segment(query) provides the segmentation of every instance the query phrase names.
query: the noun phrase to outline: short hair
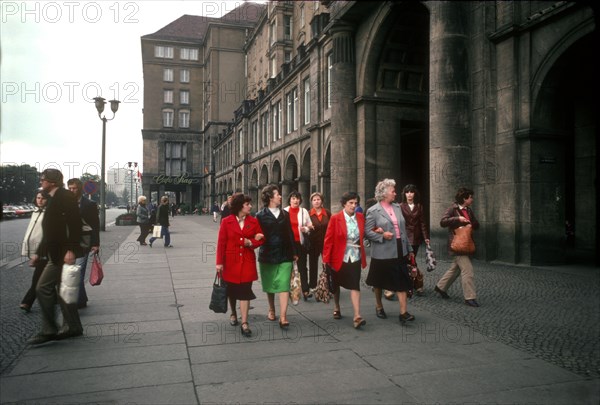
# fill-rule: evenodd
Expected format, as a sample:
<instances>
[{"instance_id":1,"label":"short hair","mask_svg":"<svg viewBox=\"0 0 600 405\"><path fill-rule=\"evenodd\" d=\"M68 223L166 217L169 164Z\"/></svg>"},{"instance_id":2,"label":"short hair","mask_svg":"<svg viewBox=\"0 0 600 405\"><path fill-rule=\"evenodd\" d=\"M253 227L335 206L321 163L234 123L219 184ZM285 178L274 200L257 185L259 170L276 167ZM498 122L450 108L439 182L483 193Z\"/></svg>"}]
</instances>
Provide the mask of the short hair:
<instances>
[{"instance_id":1,"label":"short hair","mask_svg":"<svg viewBox=\"0 0 600 405\"><path fill-rule=\"evenodd\" d=\"M358 200L358 193L353 191L349 191L351 192L345 192L342 196L340 200L341 206L344 207L347 202L351 200L356 199Z\"/></svg>"},{"instance_id":2,"label":"short hair","mask_svg":"<svg viewBox=\"0 0 600 405\"><path fill-rule=\"evenodd\" d=\"M416 203L420 203L420 194L417 188L414 184L408 184L403 188L402 193L402 201L406 203L407 202L406 197L406 193L408 192L412 192L416 195L414 195L414 200L412 200Z\"/></svg>"},{"instance_id":3,"label":"short hair","mask_svg":"<svg viewBox=\"0 0 600 405\"><path fill-rule=\"evenodd\" d=\"M146 196L143 195L138 197L138 204L145 203L147 199Z\"/></svg>"},{"instance_id":4,"label":"short hair","mask_svg":"<svg viewBox=\"0 0 600 405\"><path fill-rule=\"evenodd\" d=\"M161 199L161 203L167 202L169 201L169 197L167 196L162 196Z\"/></svg>"},{"instance_id":5,"label":"short hair","mask_svg":"<svg viewBox=\"0 0 600 405\"><path fill-rule=\"evenodd\" d=\"M250 203L252 201L251 197L240 192L233 195L232 200L230 205L231 213L237 216L240 211L242 210L243 206L246 202Z\"/></svg>"},{"instance_id":6,"label":"short hair","mask_svg":"<svg viewBox=\"0 0 600 405\"><path fill-rule=\"evenodd\" d=\"M314 197L319 197L323 202L324 200L324 199L323 195L319 192L313 192L310 196L309 200L312 204L312 201Z\"/></svg>"},{"instance_id":7,"label":"short hair","mask_svg":"<svg viewBox=\"0 0 600 405\"><path fill-rule=\"evenodd\" d=\"M279 193L279 188L274 184L267 184L261 191L261 201L263 202L264 206L268 206L270 202L274 195L274 191L278 191Z\"/></svg>"},{"instance_id":8,"label":"short hair","mask_svg":"<svg viewBox=\"0 0 600 405\"><path fill-rule=\"evenodd\" d=\"M378 202L382 201L387 193L389 188L394 187L395 189L396 184L395 180L386 178L382 180L376 185L375 190L374 196L375 198Z\"/></svg>"},{"instance_id":9,"label":"short hair","mask_svg":"<svg viewBox=\"0 0 600 405\"><path fill-rule=\"evenodd\" d=\"M61 171L57 169L50 168L44 170L41 175L41 178L48 181L49 182L55 184L60 188L64 187L63 179L63 175Z\"/></svg>"},{"instance_id":10,"label":"short hair","mask_svg":"<svg viewBox=\"0 0 600 405\"><path fill-rule=\"evenodd\" d=\"M460 187L462 188L459 188L455 196L455 202L458 204L462 205L466 199L473 195L474 194L473 190L470 189L465 187Z\"/></svg>"},{"instance_id":11,"label":"short hair","mask_svg":"<svg viewBox=\"0 0 600 405\"><path fill-rule=\"evenodd\" d=\"M294 197L298 198L301 205L302 201L302 197L300 193L296 190L292 190L294 191L291 191L288 197L288 206L291 202L291 198Z\"/></svg>"},{"instance_id":12,"label":"short hair","mask_svg":"<svg viewBox=\"0 0 600 405\"><path fill-rule=\"evenodd\" d=\"M67 185L76 185L79 190L83 190L83 184L81 180L77 178L72 178L67 181Z\"/></svg>"}]
</instances>

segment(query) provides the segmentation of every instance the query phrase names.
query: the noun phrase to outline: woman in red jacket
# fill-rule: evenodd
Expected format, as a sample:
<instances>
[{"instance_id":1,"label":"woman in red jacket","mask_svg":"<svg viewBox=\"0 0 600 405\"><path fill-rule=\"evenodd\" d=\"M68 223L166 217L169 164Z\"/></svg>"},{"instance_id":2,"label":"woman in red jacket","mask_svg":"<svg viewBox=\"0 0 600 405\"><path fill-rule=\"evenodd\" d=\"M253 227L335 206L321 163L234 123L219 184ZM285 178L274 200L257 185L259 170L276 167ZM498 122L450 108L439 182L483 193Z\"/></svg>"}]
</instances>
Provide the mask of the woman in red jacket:
<instances>
[{"instance_id":1,"label":"woman in red jacket","mask_svg":"<svg viewBox=\"0 0 600 405\"><path fill-rule=\"evenodd\" d=\"M231 309L230 323L233 327L239 323L236 311L236 300L240 300L241 317L242 321L241 328L241 334L247 337L252 334L248 322L249 302L256 298L252 290L252 282L258 279L254 249L258 247L264 243L264 236L257 219L250 215L252 206L250 197L238 192L233 198L231 204L231 214L223 219L219 230L216 263L216 271L222 273L223 280L227 282L227 293Z\"/></svg>"},{"instance_id":2,"label":"woman in red jacket","mask_svg":"<svg viewBox=\"0 0 600 405\"><path fill-rule=\"evenodd\" d=\"M343 210L331 216L325 236L323 251L323 262L333 270L332 275L334 286L334 297L335 307L333 315L334 319L341 319L339 298L341 287L351 290L351 300L354 312L353 323L356 330L367 323L360 315L360 288L361 268L366 268L366 256L363 243L365 219L361 213L354 213L358 202L358 195L354 192L345 192L341 199Z\"/></svg>"}]
</instances>

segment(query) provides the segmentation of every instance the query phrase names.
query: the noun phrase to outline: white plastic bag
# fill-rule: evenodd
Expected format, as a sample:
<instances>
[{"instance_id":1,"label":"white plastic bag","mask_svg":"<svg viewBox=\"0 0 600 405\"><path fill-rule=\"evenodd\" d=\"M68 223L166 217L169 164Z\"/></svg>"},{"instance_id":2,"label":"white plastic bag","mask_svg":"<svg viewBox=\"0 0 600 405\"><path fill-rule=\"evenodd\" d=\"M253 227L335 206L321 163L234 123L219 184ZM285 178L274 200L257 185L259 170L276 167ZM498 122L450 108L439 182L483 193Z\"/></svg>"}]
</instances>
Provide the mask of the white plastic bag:
<instances>
[{"instance_id":1,"label":"white plastic bag","mask_svg":"<svg viewBox=\"0 0 600 405\"><path fill-rule=\"evenodd\" d=\"M73 304L78 302L79 289L80 277L80 266L75 264L71 265L65 264L63 266L59 291L60 297L68 304Z\"/></svg>"}]
</instances>

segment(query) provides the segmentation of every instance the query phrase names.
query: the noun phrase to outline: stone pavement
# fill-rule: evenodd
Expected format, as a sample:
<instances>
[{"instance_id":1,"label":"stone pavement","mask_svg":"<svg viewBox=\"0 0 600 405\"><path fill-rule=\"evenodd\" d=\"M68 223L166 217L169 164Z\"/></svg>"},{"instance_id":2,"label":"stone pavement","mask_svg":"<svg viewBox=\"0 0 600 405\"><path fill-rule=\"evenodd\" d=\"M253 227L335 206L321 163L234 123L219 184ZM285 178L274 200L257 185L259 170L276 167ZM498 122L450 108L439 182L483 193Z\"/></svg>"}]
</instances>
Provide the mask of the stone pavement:
<instances>
[{"instance_id":1,"label":"stone pavement","mask_svg":"<svg viewBox=\"0 0 600 405\"><path fill-rule=\"evenodd\" d=\"M214 255L217 226L209 216L185 216L172 219L172 249L164 249L158 239L153 248L136 246L137 229L132 230L119 250L104 264L105 280L101 286L89 289L90 306L81 312L85 336L26 349L10 370L0 377L0 404L20 403L202 404L209 403L357 403L472 403L599 404L600 398L599 268L533 268L475 262L480 308L470 308L463 304L459 282L450 289L451 300L442 300L430 291L449 263L441 261L436 272L426 274L427 295L410 300L409 309L418 319L405 327L399 325L397 302L385 302L388 320L375 318L373 293L365 286L361 292L361 312L367 323L363 330L353 330L349 292L342 291L342 320L332 320L333 304L317 303L311 300L289 308L290 330L282 331L276 322L266 321L267 302L258 282L253 286L257 296L249 315L253 338L242 338L238 327L229 326L228 315L212 313L208 308L214 273Z\"/></svg>"}]
</instances>

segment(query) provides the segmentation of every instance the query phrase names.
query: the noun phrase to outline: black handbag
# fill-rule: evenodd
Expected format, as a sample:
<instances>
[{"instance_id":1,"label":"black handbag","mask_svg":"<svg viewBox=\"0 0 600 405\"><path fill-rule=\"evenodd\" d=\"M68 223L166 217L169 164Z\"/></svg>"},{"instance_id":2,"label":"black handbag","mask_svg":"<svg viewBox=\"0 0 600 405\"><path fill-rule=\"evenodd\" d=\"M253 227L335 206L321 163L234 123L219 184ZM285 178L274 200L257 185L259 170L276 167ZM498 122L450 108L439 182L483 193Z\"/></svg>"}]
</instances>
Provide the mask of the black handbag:
<instances>
[{"instance_id":1,"label":"black handbag","mask_svg":"<svg viewBox=\"0 0 600 405\"><path fill-rule=\"evenodd\" d=\"M213 285L213 289L209 306L209 308L216 313L226 313L228 304L226 282L222 280L221 274L217 271Z\"/></svg>"}]
</instances>

